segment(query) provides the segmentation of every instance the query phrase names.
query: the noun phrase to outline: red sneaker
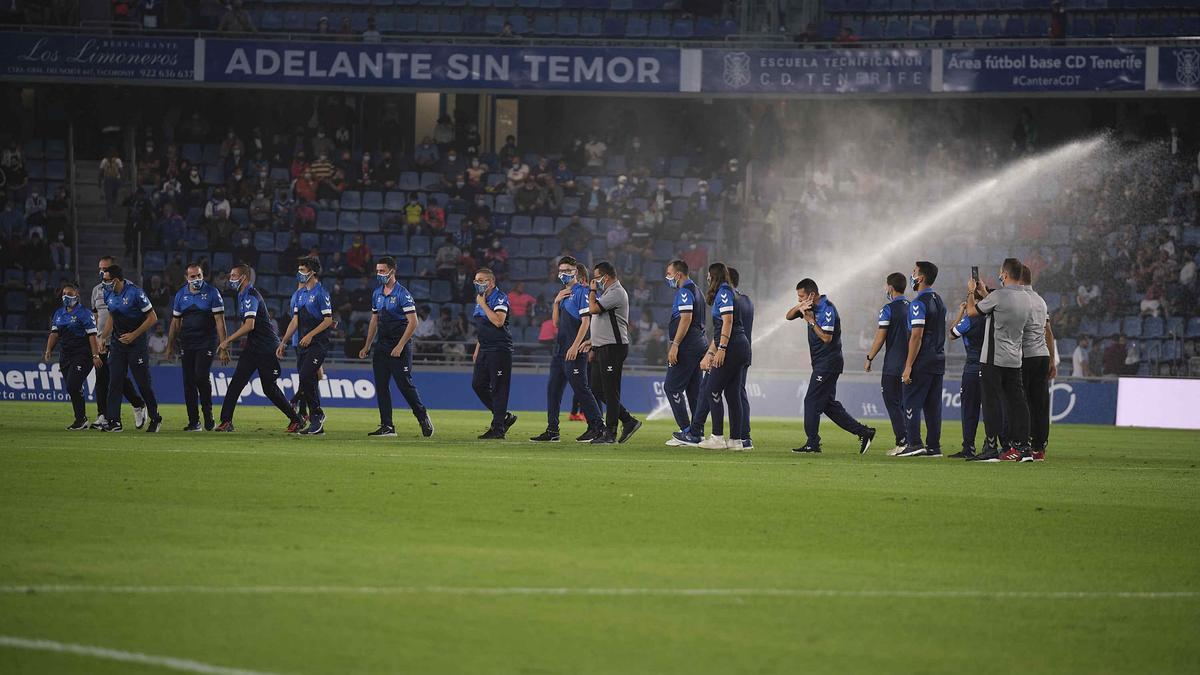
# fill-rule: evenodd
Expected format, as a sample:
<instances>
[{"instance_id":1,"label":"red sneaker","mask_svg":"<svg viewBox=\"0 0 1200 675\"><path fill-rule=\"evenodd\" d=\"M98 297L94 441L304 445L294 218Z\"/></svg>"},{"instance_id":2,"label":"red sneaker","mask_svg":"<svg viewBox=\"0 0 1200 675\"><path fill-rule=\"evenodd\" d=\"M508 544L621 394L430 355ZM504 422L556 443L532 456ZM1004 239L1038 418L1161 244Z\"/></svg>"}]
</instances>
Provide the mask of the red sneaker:
<instances>
[{"instance_id":1,"label":"red sneaker","mask_svg":"<svg viewBox=\"0 0 1200 675\"><path fill-rule=\"evenodd\" d=\"M219 426L214 429L215 432L233 432L234 430L233 424L229 421L222 421Z\"/></svg>"},{"instance_id":2,"label":"red sneaker","mask_svg":"<svg viewBox=\"0 0 1200 675\"><path fill-rule=\"evenodd\" d=\"M581 413L574 413L569 416L570 421L582 422L586 420L585 416Z\"/></svg>"},{"instance_id":3,"label":"red sneaker","mask_svg":"<svg viewBox=\"0 0 1200 675\"><path fill-rule=\"evenodd\" d=\"M285 432L291 434L298 433L305 426L306 420L305 418L298 418L290 423Z\"/></svg>"},{"instance_id":4,"label":"red sneaker","mask_svg":"<svg viewBox=\"0 0 1200 675\"><path fill-rule=\"evenodd\" d=\"M1000 461L1005 462L1018 462L1021 460L1022 454L1020 450L1014 447L1010 447L1000 455Z\"/></svg>"},{"instance_id":5,"label":"red sneaker","mask_svg":"<svg viewBox=\"0 0 1200 675\"><path fill-rule=\"evenodd\" d=\"M1045 461L1046 450L1035 450L1033 453L1033 461Z\"/></svg>"}]
</instances>

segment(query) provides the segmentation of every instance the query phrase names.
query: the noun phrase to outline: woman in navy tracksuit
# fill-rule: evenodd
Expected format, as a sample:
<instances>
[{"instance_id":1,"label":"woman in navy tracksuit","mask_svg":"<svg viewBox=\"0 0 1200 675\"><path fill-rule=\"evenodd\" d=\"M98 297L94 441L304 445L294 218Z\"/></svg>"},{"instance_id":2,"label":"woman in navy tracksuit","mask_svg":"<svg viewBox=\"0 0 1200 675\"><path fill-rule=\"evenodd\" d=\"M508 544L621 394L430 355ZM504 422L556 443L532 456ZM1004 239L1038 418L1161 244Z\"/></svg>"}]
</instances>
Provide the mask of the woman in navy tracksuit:
<instances>
[{"instance_id":1,"label":"woman in navy tracksuit","mask_svg":"<svg viewBox=\"0 0 1200 675\"><path fill-rule=\"evenodd\" d=\"M85 391L86 379L93 369L101 364L96 327L91 312L81 305L78 286L71 282L64 282L62 289L63 307L57 310L53 317L43 357L44 362L50 362L56 344L61 347L60 372L65 379L65 386L74 410L74 420L67 430L81 430L89 428L85 407ZM102 396L107 392L97 392L97 398Z\"/></svg>"},{"instance_id":2,"label":"woman in navy tracksuit","mask_svg":"<svg viewBox=\"0 0 1200 675\"><path fill-rule=\"evenodd\" d=\"M714 365L711 374L711 405L715 408L721 405L722 394L729 406L730 442L744 440L747 436L743 411L744 400L742 371L750 362L750 343L743 324L727 266L718 262L709 266L707 303L712 307L713 329L713 339L707 352Z\"/></svg>"}]
</instances>

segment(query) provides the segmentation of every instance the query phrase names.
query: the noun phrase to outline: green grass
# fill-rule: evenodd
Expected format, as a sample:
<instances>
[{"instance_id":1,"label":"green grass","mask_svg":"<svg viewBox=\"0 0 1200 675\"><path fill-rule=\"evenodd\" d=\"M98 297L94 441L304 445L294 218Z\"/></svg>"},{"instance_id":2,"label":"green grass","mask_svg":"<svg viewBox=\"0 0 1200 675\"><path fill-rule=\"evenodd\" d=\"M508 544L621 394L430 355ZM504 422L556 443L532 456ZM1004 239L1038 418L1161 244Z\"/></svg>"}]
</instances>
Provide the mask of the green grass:
<instances>
[{"instance_id":1,"label":"green grass","mask_svg":"<svg viewBox=\"0 0 1200 675\"><path fill-rule=\"evenodd\" d=\"M957 461L858 456L855 439L825 423L825 455L799 457L787 451L800 439L799 422L755 421L756 451L736 454L664 447L668 423L652 422L623 447L475 441L486 421L483 412L435 412L438 436L421 440L411 416L397 412L402 438L367 440L375 411L332 410L324 439L284 437L277 411L242 407L237 435L179 434L181 410L168 408L169 434L61 432L70 415L65 405L0 403L0 574L0 636L55 640L270 672L547 673L1007 673L1198 672L1200 655L1200 433L1055 426L1049 462L1033 465L970 465ZM0 646L0 673L163 672L156 668ZM523 439L542 431L542 415L526 412L509 437ZM562 595L467 592L479 588L564 588ZM672 594L663 589L750 589L725 595ZM654 594L585 593L579 589L658 589ZM69 585L66 591L11 592L13 586ZM98 589L111 586L168 587L152 594ZM1120 596L1141 591L1183 593L1175 596ZM772 595L761 589L834 592ZM302 594L307 586L338 587Z\"/></svg>"}]
</instances>

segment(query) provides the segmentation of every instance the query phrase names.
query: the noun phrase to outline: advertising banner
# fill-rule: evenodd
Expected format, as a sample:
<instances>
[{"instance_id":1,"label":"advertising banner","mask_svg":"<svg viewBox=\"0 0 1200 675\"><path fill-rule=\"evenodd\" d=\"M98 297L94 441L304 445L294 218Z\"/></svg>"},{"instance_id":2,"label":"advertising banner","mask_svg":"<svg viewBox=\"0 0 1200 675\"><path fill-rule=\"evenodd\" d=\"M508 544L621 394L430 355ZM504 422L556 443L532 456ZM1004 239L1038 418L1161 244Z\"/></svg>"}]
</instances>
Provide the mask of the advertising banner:
<instances>
[{"instance_id":1,"label":"advertising banner","mask_svg":"<svg viewBox=\"0 0 1200 675\"><path fill-rule=\"evenodd\" d=\"M947 92L1052 92L1145 90L1145 47L1049 47L1034 48L945 49L943 53L943 90Z\"/></svg>"},{"instance_id":2,"label":"advertising banner","mask_svg":"<svg viewBox=\"0 0 1200 675\"><path fill-rule=\"evenodd\" d=\"M342 42L289 43L265 41L205 40L204 47L205 82L404 88L431 90L456 89L663 92L679 92L680 58L678 49L628 49L577 47L525 47L393 44L349 44Z\"/></svg>"},{"instance_id":3,"label":"advertising banner","mask_svg":"<svg viewBox=\"0 0 1200 675\"><path fill-rule=\"evenodd\" d=\"M1115 425L1128 426L1200 430L1200 419L1195 415L1196 401L1200 400L1200 380L1193 379L1137 378L1120 378Z\"/></svg>"},{"instance_id":4,"label":"advertising banner","mask_svg":"<svg viewBox=\"0 0 1200 675\"><path fill-rule=\"evenodd\" d=\"M140 36L93 36L64 34L5 33L0 38L0 77L32 79L115 80L158 81L190 81L194 79L194 40L190 38L164 38Z\"/></svg>"},{"instance_id":5,"label":"advertising banner","mask_svg":"<svg viewBox=\"0 0 1200 675\"><path fill-rule=\"evenodd\" d=\"M1117 382L1058 380L1052 386L1052 420L1057 423L1115 424L1117 416ZM56 364L21 362L0 362L0 401L41 401L66 403L65 379ZM755 378L752 371L747 387L753 417L802 418L807 378ZM418 363L413 377L427 406L432 409L482 409L472 392L470 371L422 369ZM376 387L369 368L327 367L327 376L319 385L325 406L375 408ZM844 376L838 385L838 398L852 415L865 419L886 419L878 379L867 376ZM669 418L662 376L632 375L624 377L622 391L625 405L638 415L661 409ZM536 411L545 410L546 374L515 372L509 405L513 410ZM161 404L183 404L181 367L165 363L152 367L153 386ZM961 415L960 385L957 379L946 379L942 390L943 418L957 421ZM216 367L211 374L215 401L223 401L233 369ZM242 405L270 405L256 377L242 394ZM280 386L289 397L298 388L298 376L286 361ZM88 400L94 400L94 372L87 383ZM563 411L570 409L570 389L565 393ZM398 406L403 406L402 399L394 396Z\"/></svg>"},{"instance_id":6,"label":"advertising banner","mask_svg":"<svg viewBox=\"0 0 1200 675\"><path fill-rule=\"evenodd\" d=\"M902 92L907 93L923 93L931 91L931 51L926 49L863 49L751 50L740 51L711 49L703 50L701 92L725 93L821 94Z\"/></svg>"},{"instance_id":7,"label":"advertising banner","mask_svg":"<svg viewBox=\"0 0 1200 675\"><path fill-rule=\"evenodd\" d=\"M1200 91L1200 48L1194 47L1159 47L1159 64L1158 75L1159 89L1175 91Z\"/></svg>"}]
</instances>

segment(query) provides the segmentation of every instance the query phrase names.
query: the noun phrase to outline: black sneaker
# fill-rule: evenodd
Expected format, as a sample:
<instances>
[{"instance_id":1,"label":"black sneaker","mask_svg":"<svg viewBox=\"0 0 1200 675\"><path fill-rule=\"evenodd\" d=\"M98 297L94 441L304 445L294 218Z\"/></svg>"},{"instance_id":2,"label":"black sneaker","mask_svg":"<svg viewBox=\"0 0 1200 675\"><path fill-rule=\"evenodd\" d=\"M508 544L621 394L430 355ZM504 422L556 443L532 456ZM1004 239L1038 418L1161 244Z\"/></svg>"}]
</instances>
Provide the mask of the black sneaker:
<instances>
[{"instance_id":1,"label":"black sneaker","mask_svg":"<svg viewBox=\"0 0 1200 675\"><path fill-rule=\"evenodd\" d=\"M89 428L91 423L86 419L74 421L70 426L66 427L66 430L74 431L77 430L85 430Z\"/></svg>"},{"instance_id":2,"label":"black sneaker","mask_svg":"<svg viewBox=\"0 0 1200 675\"><path fill-rule=\"evenodd\" d=\"M481 440L505 440L505 431L502 429L497 429L491 428L477 438Z\"/></svg>"},{"instance_id":3,"label":"black sneaker","mask_svg":"<svg viewBox=\"0 0 1200 675\"><path fill-rule=\"evenodd\" d=\"M160 431L163 419L159 416L150 419L147 425L146 433L157 433Z\"/></svg>"},{"instance_id":4,"label":"black sneaker","mask_svg":"<svg viewBox=\"0 0 1200 675\"><path fill-rule=\"evenodd\" d=\"M930 458L941 458L944 456L940 448L926 448L925 452L919 456Z\"/></svg>"},{"instance_id":5,"label":"black sneaker","mask_svg":"<svg viewBox=\"0 0 1200 675\"><path fill-rule=\"evenodd\" d=\"M230 421L222 421L214 430L215 432L230 433L235 431L233 423Z\"/></svg>"},{"instance_id":6,"label":"black sneaker","mask_svg":"<svg viewBox=\"0 0 1200 675\"><path fill-rule=\"evenodd\" d=\"M798 453L805 453L820 454L822 451L820 445L814 446L806 444L805 446L798 448L793 448L791 452Z\"/></svg>"},{"instance_id":7,"label":"black sneaker","mask_svg":"<svg viewBox=\"0 0 1200 675\"><path fill-rule=\"evenodd\" d=\"M916 457L925 455L929 450L923 445L908 445L902 452L897 455L899 457Z\"/></svg>"},{"instance_id":8,"label":"black sneaker","mask_svg":"<svg viewBox=\"0 0 1200 675\"><path fill-rule=\"evenodd\" d=\"M420 426L421 432L424 437L432 437L435 431L434 426L428 414L418 420Z\"/></svg>"},{"instance_id":9,"label":"black sneaker","mask_svg":"<svg viewBox=\"0 0 1200 675\"><path fill-rule=\"evenodd\" d=\"M121 421L109 421L105 426L100 429L104 432L117 433L123 432L123 427Z\"/></svg>"},{"instance_id":10,"label":"black sneaker","mask_svg":"<svg viewBox=\"0 0 1200 675\"><path fill-rule=\"evenodd\" d=\"M876 435L876 429L868 427L865 432L858 437L860 441L860 454L865 454L870 447Z\"/></svg>"},{"instance_id":11,"label":"black sneaker","mask_svg":"<svg viewBox=\"0 0 1200 675\"><path fill-rule=\"evenodd\" d=\"M965 447L960 451L948 456L949 458L956 459L961 459L968 460L976 455L975 449L970 447Z\"/></svg>"},{"instance_id":12,"label":"black sneaker","mask_svg":"<svg viewBox=\"0 0 1200 675\"><path fill-rule=\"evenodd\" d=\"M504 422L504 428L505 434L517 421L517 416L511 413L507 413Z\"/></svg>"},{"instance_id":13,"label":"black sneaker","mask_svg":"<svg viewBox=\"0 0 1200 675\"><path fill-rule=\"evenodd\" d=\"M582 443L589 443L591 442L600 435L600 431L590 428L576 438L576 441Z\"/></svg>"},{"instance_id":14,"label":"black sneaker","mask_svg":"<svg viewBox=\"0 0 1200 675\"><path fill-rule=\"evenodd\" d=\"M397 435L394 427L389 425L380 425L376 430L367 434L370 437L394 437Z\"/></svg>"},{"instance_id":15,"label":"black sneaker","mask_svg":"<svg viewBox=\"0 0 1200 675\"><path fill-rule=\"evenodd\" d=\"M600 430L594 438L589 442L592 444L615 444L616 442L615 431L610 431L606 430Z\"/></svg>"},{"instance_id":16,"label":"black sneaker","mask_svg":"<svg viewBox=\"0 0 1200 675\"><path fill-rule=\"evenodd\" d=\"M308 426L299 432L300 435L311 435L315 436L324 435L324 431L323 424L325 420L325 415L323 414L311 416Z\"/></svg>"},{"instance_id":17,"label":"black sneaker","mask_svg":"<svg viewBox=\"0 0 1200 675\"><path fill-rule=\"evenodd\" d=\"M199 432L203 430L203 429L199 421L192 421L187 424L182 430L184 432Z\"/></svg>"},{"instance_id":18,"label":"black sneaker","mask_svg":"<svg viewBox=\"0 0 1200 675\"><path fill-rule=\"evenodd\" d=\"M997 449L985 449L984 451L969 458L965 461L974 462L993 463L1000 462L1000 454Z\"/></svg>"},{"instance_id":19,"label":"black sneaker","mask_svg":"<svg viewBox=\"0 0 1200 675\"><path fill-rule=\"evenodd\" d=\"M623 424L619 438L617 440L618 443L623 444L627 442L642 426L642 421L633 418L632 424Z\"/></svg>"},{"instance_id":20,"label":"black sneaker","mask_svg":"<svg viewBox=\"0 0 1200 675\"><path fill-rule=\"evenodd\" d=\"M531 441L536 442L560 442L560 435L558 431L552 431L548 429L538 436L530 438Z\"/></svg>"},{"instance_id":21,"label":"black sneaker","mask_svg":"<svg viewBox=\"0 0 1200 675\"><path fill-rule=\"evenodd\" d=\"M1021 456L1019 461L1023 463L1035 461L1034 452L1033 448L1029 444L1025 444L1020 448L1021 452Z\"/></svg>"},{"instance_id":22,"label":"black sneaker","mask_svg":"<svg viewBox=\"0 0 1200 675\"><path fill-rule=\"evenodd\" d=\"M210 410L204 413L204 418L203 427L206 432L211 432L215 427L215 421Z\"/></svg>"}]
</instances>

